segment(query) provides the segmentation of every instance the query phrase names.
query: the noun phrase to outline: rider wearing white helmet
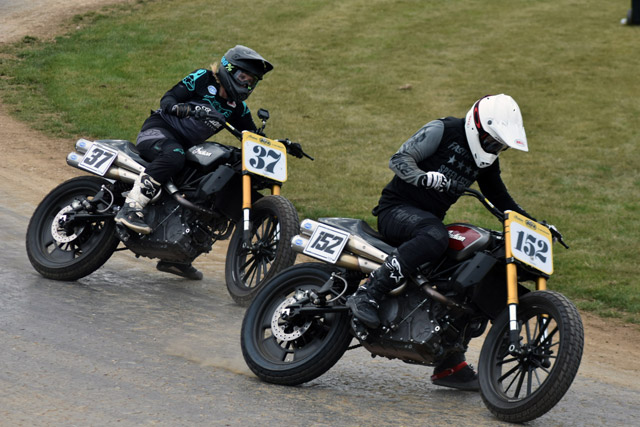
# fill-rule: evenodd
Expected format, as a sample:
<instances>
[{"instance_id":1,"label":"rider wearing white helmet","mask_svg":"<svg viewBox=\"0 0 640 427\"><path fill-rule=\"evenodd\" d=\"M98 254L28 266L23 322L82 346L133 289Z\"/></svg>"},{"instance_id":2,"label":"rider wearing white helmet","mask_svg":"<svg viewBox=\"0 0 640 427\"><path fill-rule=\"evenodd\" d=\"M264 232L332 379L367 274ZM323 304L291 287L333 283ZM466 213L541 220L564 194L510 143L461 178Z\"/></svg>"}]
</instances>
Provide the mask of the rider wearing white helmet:
<instances>
[{"instance_id":1,"label":"rider wearing white helmet","mask_svg":"<svg viewBox=\"0 0 640 427\"><path fill-rule=\"evenodd\" d=\"M519 107L509 95L484 96L474 104L464 119L448 117L429 122L404 143L391 158L389 164L395 175L383 190L378 204L372 213L378 217L378 231L397 248L388 258L384 265L372 273L368 281L347 302L355 317L370 328L379 327L378 304L388 292L397 287L404 277L413 273L422 264L441 259L448 246L448 233L442 221L448 209L460 196L459 192L445 190L452 179L467 188L477 181L481 191L493 204L503 211L513 210L530 217L510 196L500 176L498 154L509 148L528 151L527 140ZM466 362L464 351L450 355L435 368L432 380L434 384L468 390L478 390L477 374Z\"/></svg>"},{"instance_id":2,"label":"rider wearing white helmet","mask_svg":"<svg viewBox=\"0 0 640 427\"><path fill-rule=\"evenodd\" d=\"M524 151L528 151L528 145L520 110L516 102L508 95L501 94L493 96L486 96L477 101L466 115L465 130L470 150L478 167L482 168L490 166L497 158L500 152L510 148Z\"/></svg>"}]
</instances>

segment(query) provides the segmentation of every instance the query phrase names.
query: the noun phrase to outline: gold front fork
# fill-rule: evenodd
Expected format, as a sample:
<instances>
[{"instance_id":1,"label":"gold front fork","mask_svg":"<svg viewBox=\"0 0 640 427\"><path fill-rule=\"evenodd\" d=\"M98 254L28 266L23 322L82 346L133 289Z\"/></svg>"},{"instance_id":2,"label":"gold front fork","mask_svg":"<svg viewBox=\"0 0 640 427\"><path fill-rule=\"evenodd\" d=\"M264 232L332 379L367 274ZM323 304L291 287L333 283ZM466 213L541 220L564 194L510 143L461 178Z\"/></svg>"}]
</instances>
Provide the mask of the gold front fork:
<instances>
[{"instance_id":1,"label":"gold front fork","mask_svg":"<svg viewBox=\"0 0 640 427\"><path fill-rule=\"evenodd\" d=\"M245 170L242 177L243 205L242 204L243 212L243 241L246 247L250 246L251 232L251 216L250 214L252 206L251 187L251 175ZM271 195L280 195L281 191L281 186L278 184L274 184L271 189Z\"/></svg>"},{"instance_id":2,"label":"gold front fork","mask_svg":"<svg viewBox=\"0 0 640 427\"><path fill-rule=\"evenodd\" d=\"M509 353L514 355L520 353L520 327L518 321L518 306L519 302L518 295L517 269L511 248L510 222L506 221L504 226L505 248L506 269L507 291L507 303L509 319Z\"/></svg>"},{"instance_id":3,"label":"gold front fork","mask_svg":"<svg viewBox=\"0 0 640 427\"><path fill-rule=\"evenodd\" d=\"M537 279L536 286L536 290L540 291L541 290L546 290L547 288L547 279L544 277L538 277Z\"/></svg>"},{"instance_id":4,"label":"gold front fork","mask_svg":"<svg viewBox=\"0 0 640 427\"><path fill-rule=\"evenodd\" d=\"M250 213L252 205L251 192L251 176L245 171L243 171L242 181L243 195L243 243L245 247L249 247L250 243L251 235L251 222Z\"/></svg>"},{"instance_id":5,"label":"gold front fork","mask_svg":"<svg viewBox=\"0 0 640 427\"><path fill-rule=\"evenodd\" d=\"M505 256L507 264L506 263L507 286L507 304L510 305L519 303L518 297L517 280L517 269L515 264L511 247L511 243L510 224L506 223L504 231L505 241Z\"/></svg>"}]
</instances>

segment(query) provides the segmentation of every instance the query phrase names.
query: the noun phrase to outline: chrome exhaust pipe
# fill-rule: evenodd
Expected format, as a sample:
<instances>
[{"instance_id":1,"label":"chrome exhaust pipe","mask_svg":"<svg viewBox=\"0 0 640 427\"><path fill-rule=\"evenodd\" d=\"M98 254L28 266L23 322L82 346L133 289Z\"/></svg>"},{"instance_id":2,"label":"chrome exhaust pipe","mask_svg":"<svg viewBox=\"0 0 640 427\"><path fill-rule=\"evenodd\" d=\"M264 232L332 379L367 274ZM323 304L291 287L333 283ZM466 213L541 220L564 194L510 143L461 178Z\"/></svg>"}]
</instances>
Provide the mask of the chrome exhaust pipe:
<instances>
[{"instance_id":1,"label":"chrome exhaust pipe","mask_svg":"<svg viewBox=\"0 0 640 427\"><path fill-rule=\"evenodd\" d=\"M140 174L144 172L145 168L125 153L119 151L117 157L114 162L115 165L133 172ZM95 142L81 138L76 143L75 147L78 152L83 154L87 152Z\"/></svg>"},{"instance_id":2,"label":"chrome exhaust pipe","mask_svg":"<svg viewBox=\"0 0 640 427\"><path fill-rule=\"evenodd\" d=\"M334 264L338 266L361 271L365 273L369 273L375 270L381 266L381 264L372 261L363 257L347 253L343 253ZM294 252L301 253L302 254L309 242L309 238L301 235L297 235L292 238L291 245Z\"/></svg>"},{"instance_id":3,"label":"chrome exhaust pipe","mask_svg":"<svg viewBox=\"0 0 640 427\"><path fill-rule=\"evenodd\" d=\"M113 166L105 173L104 177L111 179L119 180L126 183L133 184L136 179L138 174L117 166ZM66 161L69 166L84 170L78 166L80 161L83 157L83 154L72 152L67 155Z\"/></svg>"},{"instance_id":4,"label":"chrome exhaust pipe","mask_svg":"<svg viewBox=\"0 0 640 427\"><path fill-rule=\"evenodd\" d=\"M359 236L351 235L345 247L350 252L378 263L383 263L388 256L388 254L372 245ZM316 221L308 219L304 219L300 225L300 231L302 235L310 237L320 223Z\"/></svg>"}]
</instances>

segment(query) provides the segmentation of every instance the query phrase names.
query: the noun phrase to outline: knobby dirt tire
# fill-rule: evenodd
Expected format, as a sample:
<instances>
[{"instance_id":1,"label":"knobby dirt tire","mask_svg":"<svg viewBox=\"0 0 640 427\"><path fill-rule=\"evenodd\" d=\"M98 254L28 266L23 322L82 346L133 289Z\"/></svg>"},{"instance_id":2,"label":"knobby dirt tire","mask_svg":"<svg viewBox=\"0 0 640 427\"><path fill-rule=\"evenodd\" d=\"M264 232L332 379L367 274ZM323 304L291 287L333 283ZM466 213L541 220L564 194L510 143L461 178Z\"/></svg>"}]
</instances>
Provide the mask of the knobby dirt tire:
<instances>
[{"instance_id":1,"label":"knobby dirt tire","mask_svg":"<svg viewBox=\"0 0 640 427\"><path fill-rule=\"evenodd\" d=\"M521 347L525 350L521 357L512 356L507 352L509 329L508 314L506 310L495 321L483 345L479 360L478 373L482 399L489 410L498 418L504 421L518 423L529 421L539 417L546 413L560 401L574 380L580 364L584 345L584 331L580 316L575 306L562 294L551 291L536 291L524 295L520 300L518 308L518 319L520 327Z\"/></svg>"},{"instance_id":2,"label":"knobby dirt tire","mask_svg":"<svg viewBox=\"0 0 640 427\"><path fill-rule=\"evenodd\" d=\"M225 267L225 276L227 288L234 301L241 306L247 306L265 283L279 272L294 264L297 254L291 249L291 240L299 231L299 221L297 211L290 201L284 197L272 195L264 197L253 204L251 211L252 228L251 233L251 248L244 248L242 243L243 239L243 224L239 221L230 242L227 253Z\"/></svg>"},{"instance_id":3,"label":"knobby dirt tire","mask_svg":"<svg viewBox=\"0 0 640 427\"><path fill-rule=\"evenodd\" d=\"M59 213L73 201L84 197L90 198L100 190L101 186L111 184L106 180L98 177L88 176L82 176L73 178L61 184L50 192L37 207L32 216L28 225L26 236L26 247L28 257L33 267L43 276L49 279L65 281L74 281L90 274L102 266L111 256L118 245L119 241L115 233L115 223L112 219L93 222L75 228L76 237L71 241L62 243L54 239L52 228L53 221Z\"/></svg>"},{"instance_id":4,"label":"knobby dirt tire","mask_svg":"<svg viewBox=\"0 0 640 427\"><path fill-rule=\"evenodd\" d=\"M245 313L241 333L241 345L243 357L251 370L262 380L271 383L285 385L298 385L315 379L333 367L345 352L352 338L348 312L318 314L288 322L283 322L279 318L280 333L290 334L290 339L278 339L271 326L277 308L299 289L319 289L328 280L335 269L325 264L315 263L304 263L292 267L282 272L268 283L257 295ZM295 333L302 334L295 340Z\"/></svg>"}]
</instances>

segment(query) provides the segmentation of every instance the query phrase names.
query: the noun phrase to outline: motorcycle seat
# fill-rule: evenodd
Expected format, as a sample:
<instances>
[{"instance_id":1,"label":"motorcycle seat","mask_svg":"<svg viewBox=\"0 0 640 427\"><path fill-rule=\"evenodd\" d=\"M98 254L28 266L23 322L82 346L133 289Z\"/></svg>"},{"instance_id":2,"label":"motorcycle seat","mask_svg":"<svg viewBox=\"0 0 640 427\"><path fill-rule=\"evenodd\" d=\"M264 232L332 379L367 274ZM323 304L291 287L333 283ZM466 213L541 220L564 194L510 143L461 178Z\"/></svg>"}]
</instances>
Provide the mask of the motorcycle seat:
<instances>
[{"instance_id":1,"label":"motorcycle seat","mask_svg":"<svg viewBox=\"0 0 640 427\"><path fill-rule=\"evenodd\" d=\"M383 236L366 223L365 220L349 218L319 218L318 221L345 231L362 238L370 244L379 249L387 253L389 253L395 249L395 247L385 241Z\"/></svg>"},{"instance_id":2,"label":"motorcycle seat","mask_svg":"<svg viewBox=\"0 0 640 427\"><path fill-rule=\"evenodd\" d=\"M139 163L146 168L149 163L141 157L135 144L127 140L121 140L106 139L102 140L98 140L94 141L112 147L117 150L123 152L128 155L134 160Z\"/></svg>"}]
</instances>

